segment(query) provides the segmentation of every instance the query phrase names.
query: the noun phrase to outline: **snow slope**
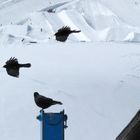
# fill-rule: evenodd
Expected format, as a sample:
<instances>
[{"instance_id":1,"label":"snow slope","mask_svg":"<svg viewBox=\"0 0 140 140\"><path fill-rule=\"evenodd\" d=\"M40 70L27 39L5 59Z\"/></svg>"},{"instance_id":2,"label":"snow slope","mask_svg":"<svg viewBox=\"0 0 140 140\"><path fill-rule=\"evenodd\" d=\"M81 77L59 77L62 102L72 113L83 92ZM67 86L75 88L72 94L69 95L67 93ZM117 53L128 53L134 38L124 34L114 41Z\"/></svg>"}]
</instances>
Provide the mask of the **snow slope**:
<instances>
[{"instance_id":1,"label":"snow slope","mask_svg":"<svg viewBox=\"0 0 140 140\"><path fill-rule=\"evenodd\" d=\"M31 39L39 39L37 35L39 34L39 30L43 28L45 33L43 33L44 38L41 38L40 42L41 41L45 41L49 39L54 39L54 34L57 30L63 26L69 26L73 29L80 29L82 33L76 34L74 34L70 36L69 40L74 41L88 41L86 42L95 41L119 41L139 42L140 40L140 26L135 26L128 23L123 19L121 18L111 10L111 9L104 5L104 3L97 0L85 0L63 1L58 1L57 3L53 2L46 1L40 2L36 0L32 6L30 4L31 2L24 0L22 0L15 4L14 1L10 3L14 4L13 8L6 10L6 8L5 8L1 10L1 15L6 14L7 16L1 20L1 25L3 25L4 24L1 28L2 29L1 36L5 35L9 36L10 32L5 34L5 30L4 33L3 32L3 28L5 29L5 23L6 24L10 24L19 25L18 29L19 28L27 28L27 33L28 31L28 27L31 26L32 30L36 36L31 37ZM27 9L22 11L22 7L24 10L25 4L26 2L27 4ZM28 34L24 34L25 38L29 38ZM18 13L19 7L22 12L21 13L21 14ZM10 7L7 3L6 6ZM7 10L13 10L11 14L11 11L10 11ZM18 5L20 3L21 7ZM28 14L31 13L30 15ZM13 15L15 16L10 16ZM26 25L27 27L24 26Z\"/></svg>"},{"instance_id":2,"label":"snow slope","mask_svg":"<svg viewBox=\"0 0 140 140\"><path fill-rule=\"evenodd\" d=\"M40 0L42 1L34 0L29 0L31 1L25 0L0 0L0 17L1 19L0 24L4 24L4 25L6 24L15 23L27 17L29 14L30 13L37 11L40 11L38 10L48 7L46 6L51 6L57 3L69 1L67 0Z\"/></svg>"},{"instance_id":3,"label":"snow slope","mask_svg":"<svg viewBox=\"0 0 140 140\"><path fill-rule=\"evenodd\" d=\"M140 50L139 43L134 43L139 41L139 26L135 27L139 23L131 24L127 23L130 17L126 14L124 19L120 18L121 12L118 13L119 4L116 5L116 11L110 10L115 4L109 0L103 0L97 1L83 0L79 1L75 0L70 2L63 0L40 1L36 0L28 0L16 1L12 0L10 1L0 1L0 14L1 20L0 33L1 75L0 82L1 88L0 109L1 113L0 120L0 138L3 140L23 140L27 139L36 140L40 140L40 125L36 117L39 113L39 109L35 104L33 98L33 92L37 91L41 94L62 101L64 105L51 107L45 112L60 112L63 108L68 116L68 128L66 131L66 140L77 139L86 140L84 139L114 140L128 123L138 110L140 106L139 84L140 82ZM15 78L8 75L2 67L11 56L18 58L19 62L23 63L30 62L33 66L29 69L20 69L20 78ZM80 29L83 31L79 34L70 36L68 41L64 43L58 42L54 40L54 33L64 25L68 25L75 29ZM98 42L101 41L111 41L115 42ZM46 12L51 9L53 12ZM138 20L137 16L134 21ZM127 2L125 9L127 9Z\"/></svg>"},{"instance_id":4,"label":"snow slope","mask_svg":"<svg viewBox=\"0 0 140 140\"><path fill-rule=\"evenodd\" d=\"M64 108L69 118L68 123L69 127L66 131L66 140L75 139L97 139L102 140L106 139L110 140L114 140L120 132L131 119L138 110L140 105L139 101L140 95L139 97L140 67L139 62L140 54L138 53L140 49L138 44L127 44L105 43L68 43L64 44L60 43L50 42L49 44L45 43L30 45L24 45L15 44L4 46L0 48L1 53L1 62L5 62L9 58L13 56L17 57L20 62L30 62L33 66L29 69L21 69L19 78L10 77L2 67L1 72L1 77L0 81L2 98L0 98L0 108L1 112L0 123L0 134L2 139L9 139L13 140L20 139L32 139L39 140L40 125L36 118L39 112L39 108L36 107L33 98L33 92L37 91L42 94L61 101L65 104L62 106L55 106L45 111L59 111Z\"/></svg>"},{"instance_id":5,"label":"snow slope","mask_svg":"<svg viewBox=\"0 0 140 140\"><path fill-rule=\"evenodd\" d=\"M113 0L113 3L112 0L100 0L100 2L101 2L118 16L124 21L129 24L134 26L138 26L139 27L140 25L140 21L138 20L140 17L140 13L139 15L140 9L140 1L138 0Z\"/></svg>"}]
</instances>

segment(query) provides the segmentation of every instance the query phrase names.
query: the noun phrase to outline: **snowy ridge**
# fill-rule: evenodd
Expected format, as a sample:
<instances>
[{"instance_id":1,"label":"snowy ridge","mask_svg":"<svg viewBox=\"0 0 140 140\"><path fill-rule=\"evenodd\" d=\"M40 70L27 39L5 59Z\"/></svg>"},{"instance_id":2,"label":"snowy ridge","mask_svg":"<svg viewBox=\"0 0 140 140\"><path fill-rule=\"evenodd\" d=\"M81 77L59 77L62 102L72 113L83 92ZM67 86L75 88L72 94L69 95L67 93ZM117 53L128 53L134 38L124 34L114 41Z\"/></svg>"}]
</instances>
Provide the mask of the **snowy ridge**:
<instances>
[{"instance_id":1,"label":"snowy ridge","mask_svg":"<svg viewBox=\"0 0 140 140\"><path fill-rule=\"evenodd\" d=\"M80 29L82 33L76 34L74 34L69 37L69 40L74 41L118 41L140 42L140 28L131 26L125 23L116 15L106 7L98 1L97 0L91 1L93 0L81 0L83 1L76 0L78 1L66 2L58 3L53 6L53 5L33 13L30 16L23 20L18 22L17 25L21 25L17 28L26 28L25 25L31 27L32 29L32 34L34 34L35 35L30 35L31 40L35 40L39 42L42 41L46 41L49 39L54 39L54 34L57 30L63 26L69 26L73 29ZM38 37L38 34L42 34L42 38ZM42 33L39 32L42 28L44 32ZM25 34L24 35L27 39L29 35ZM6 32L8 37L10 33Z\"/></svg>"}]
</instances>

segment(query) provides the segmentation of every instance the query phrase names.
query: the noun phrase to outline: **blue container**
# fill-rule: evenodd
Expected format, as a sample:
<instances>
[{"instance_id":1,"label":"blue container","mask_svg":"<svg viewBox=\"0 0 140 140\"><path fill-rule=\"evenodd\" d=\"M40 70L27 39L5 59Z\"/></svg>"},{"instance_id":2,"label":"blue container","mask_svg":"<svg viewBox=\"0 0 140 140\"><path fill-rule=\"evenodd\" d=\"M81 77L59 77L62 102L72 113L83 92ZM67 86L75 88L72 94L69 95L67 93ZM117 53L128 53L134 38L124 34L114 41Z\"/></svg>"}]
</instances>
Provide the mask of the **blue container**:
<instances>
[{"instance_id":1,"label":"blue container","mask_svg":"<svg viewBox=\"0 0 140 140\"><path fill-rule=\"evenodd\" d=\"M64 140L64 128L67 128L67 124L66 123L67 119L67 115L64 114L64 111L62 111L59 113L44 113L43 109L40 113L40 114L37 118L40 120L41 124L41 140Z\"/></svg>"}]
</instances>

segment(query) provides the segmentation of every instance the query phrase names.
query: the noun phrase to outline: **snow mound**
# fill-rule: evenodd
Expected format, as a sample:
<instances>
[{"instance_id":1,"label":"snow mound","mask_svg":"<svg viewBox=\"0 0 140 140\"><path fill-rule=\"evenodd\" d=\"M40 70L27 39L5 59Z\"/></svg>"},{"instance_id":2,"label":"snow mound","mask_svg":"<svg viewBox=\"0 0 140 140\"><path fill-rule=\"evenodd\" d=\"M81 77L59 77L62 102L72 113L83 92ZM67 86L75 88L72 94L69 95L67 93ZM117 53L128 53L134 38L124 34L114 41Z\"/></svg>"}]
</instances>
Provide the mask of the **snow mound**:
<instances>
[{"instance_id":1,"label":"snow mound","mask_svg":"<svg viewBox=\"0 0 140 140\"><path fill-rule=\"evenodd\" d=\"M140 42L140 33L132 32L130 32L126 37L124 40L124 41L135 42Z\"/></svg>"}]
</instances>

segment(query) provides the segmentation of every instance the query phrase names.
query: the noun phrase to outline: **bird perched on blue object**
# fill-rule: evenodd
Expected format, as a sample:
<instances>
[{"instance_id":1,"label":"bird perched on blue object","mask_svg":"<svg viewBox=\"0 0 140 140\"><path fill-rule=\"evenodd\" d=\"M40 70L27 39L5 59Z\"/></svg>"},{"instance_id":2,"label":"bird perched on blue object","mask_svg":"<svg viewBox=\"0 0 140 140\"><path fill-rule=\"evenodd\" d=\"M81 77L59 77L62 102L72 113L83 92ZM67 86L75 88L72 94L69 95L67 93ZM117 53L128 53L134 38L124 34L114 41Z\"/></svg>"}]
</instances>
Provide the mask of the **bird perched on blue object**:
<instances>
[{"instance_id":1,"label":"bird perched on blue object","mask_svg":"<svg viewBox=\"0 0 140 140\"><path fill-rule=\"evenodd\" d=\"M23 67L27 68L31 67L31 64L29 63L23 64L19 64L17 58L13 57L11 57L7 62L6 60L6 64L2 67L6 68L6 70L8 74L8 75L16 77L19 77L19 69Z\"/></svg>"},{"instance_id":2,"label":"bird perched on blue object","mask_svg":"<svg viewBox=\"0 0 140 140\"><path fill-rule=\"evenodd\" d=\"M41 95L37 92L34 92L34 100L37 106L43 109L49 108L50 106L58 104L61 105L63 104L59 101L56 101L52 99Z\"/></svg>"},{"instance_id":3,"label":"bird perched on blue object","mask_svg":"<svg viewBox=\"0 0 140 140\"><path fill-rule=\"evenodd\" d=\"M56 40L58 41L65 42L70 34L73 33L78 33L82 31L78 30L71 30L70 27L66 26L64 26L58 30L55 34Z\"/></svg>"}]
</instances>

